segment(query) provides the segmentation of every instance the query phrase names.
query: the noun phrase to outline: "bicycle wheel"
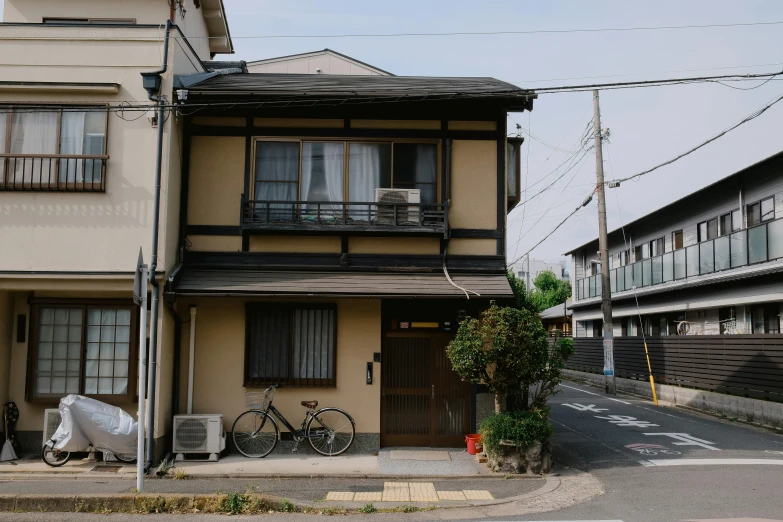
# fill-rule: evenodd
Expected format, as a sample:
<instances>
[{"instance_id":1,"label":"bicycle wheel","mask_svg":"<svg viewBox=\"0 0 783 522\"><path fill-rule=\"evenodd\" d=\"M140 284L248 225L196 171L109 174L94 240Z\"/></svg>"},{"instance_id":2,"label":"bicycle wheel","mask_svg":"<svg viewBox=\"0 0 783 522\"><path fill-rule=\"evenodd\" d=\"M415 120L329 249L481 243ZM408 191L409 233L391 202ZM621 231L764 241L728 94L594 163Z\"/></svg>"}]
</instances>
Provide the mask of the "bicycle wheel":
<instances>
[{"instance_id":1,"label":"bicycle wheel","mask_svg":"<svg viewBox=\"0 0 783 522\"><path fill-rule=\"evenodd\" d=\"M132 454L116 454L116 453L112 455L120 462L125 463L132 463L136 461L136 455Z\"/></svg>"},{"instance_id":2,"label":"bicycle wheel","mask_svg":"<svg viewBox=\"0 0 783 522\"><path fill-rule=\"evenodd\" d=\"M232 437L236 448L242 455L252 458L263 458L273 451L279 438L279 429L273 418L264 411L250 410L240 415L233 424L232 431Z\"/></svg>"},{"instance_id":3,"label":"bicycle wheel","mask_svg":"<svg viewBox=\"0 0 783 522\"><path fill-rule=\"evenodd\" d=\"M306 432L309 443L316 452L326 456L335 456L344 453L351 445L355 436L355 428L353 419L345 411L335 408L325 408L316 412L307 423Z\"/></svg>"},{"instance_id":4,"label":"bicycle wheel","mask_svg":"<svg viewBox=\"0 0 783 522\"><path fill-rule=\"evenodd\" d=\"M54 444L52 441L48 441L42 448L42 460L48 465L52 467L58 467L63 465L70 460L70 452L59 451L53 448Z\"/></svg>"}]
</instances>

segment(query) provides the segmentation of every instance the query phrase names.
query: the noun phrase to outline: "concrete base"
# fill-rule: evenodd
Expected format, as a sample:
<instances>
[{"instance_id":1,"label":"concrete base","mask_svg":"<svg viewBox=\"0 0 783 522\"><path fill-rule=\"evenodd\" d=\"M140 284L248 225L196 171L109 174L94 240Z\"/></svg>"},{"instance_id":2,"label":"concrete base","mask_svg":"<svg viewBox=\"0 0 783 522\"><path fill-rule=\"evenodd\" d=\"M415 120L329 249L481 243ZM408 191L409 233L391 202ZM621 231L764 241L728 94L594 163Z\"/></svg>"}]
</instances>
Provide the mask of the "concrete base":
<instances>
[{"instance_id":1,"label":"concrete base","mask_svg":"<svg viewBox=\"0 0 783 522\"><path fill-rule=\"evenodd\" d=\"M659 399L673 404L687 407L713 414L722 414L745 421L757 423L777 428L783 428L783 403L772 402L723 394L714 392L668 385L656 384L656 393ZM616 378L617 392L623 392L652 398L652 394L649 382L622 378ZM563 370L562 374L565 379L586 381L597 386L604 387L604 375L570 370Z\"/></svg>"}]
</instances>

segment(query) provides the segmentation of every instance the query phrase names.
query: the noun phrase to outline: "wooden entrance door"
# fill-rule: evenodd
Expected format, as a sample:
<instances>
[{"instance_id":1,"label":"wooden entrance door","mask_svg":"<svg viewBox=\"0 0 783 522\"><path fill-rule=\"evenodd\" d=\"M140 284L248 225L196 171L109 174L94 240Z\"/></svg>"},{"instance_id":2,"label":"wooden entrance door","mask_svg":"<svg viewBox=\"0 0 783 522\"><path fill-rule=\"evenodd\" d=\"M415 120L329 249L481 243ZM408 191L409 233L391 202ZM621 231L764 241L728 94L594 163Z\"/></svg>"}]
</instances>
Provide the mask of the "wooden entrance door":
<instances>
[{"instance_id":1,"label":"wooden entrance door","mask_svg":"<svg viewBox=\"0 0 783 522\"><path fill-rule=\"evenodd\" d=\"M381 443L386 446L419 446L448 447L461 446L470 427L470 398L469 385L461 381L452 370L444 349L454 335L441 333L419 332L391 332L386 334L382 350L381 367L382 404L381 421Z\"/></svg>"}]
</instances>

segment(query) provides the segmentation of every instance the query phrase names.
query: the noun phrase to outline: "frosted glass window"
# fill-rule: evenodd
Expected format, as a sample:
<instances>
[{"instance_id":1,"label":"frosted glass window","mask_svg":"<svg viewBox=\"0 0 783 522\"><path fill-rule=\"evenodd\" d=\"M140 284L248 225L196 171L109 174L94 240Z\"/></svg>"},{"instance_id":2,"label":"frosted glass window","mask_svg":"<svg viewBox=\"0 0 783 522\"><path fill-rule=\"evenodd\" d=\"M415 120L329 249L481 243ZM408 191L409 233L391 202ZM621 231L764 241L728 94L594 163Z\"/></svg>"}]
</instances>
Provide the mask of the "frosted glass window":
<instances>
[{"instance_id":1,"label":"frosted glass window","mask_svg":"<svg viewBox=\"0 0 783 522\"><path fill-rule=\"evenodd\" d=\"M38 309L36 317L36 351L34 385L35 396L52 396L61 397L71 393L91 395L128 395L132 349L132 308L82 306L43 306Z\"/></svg>"}]
</instances>

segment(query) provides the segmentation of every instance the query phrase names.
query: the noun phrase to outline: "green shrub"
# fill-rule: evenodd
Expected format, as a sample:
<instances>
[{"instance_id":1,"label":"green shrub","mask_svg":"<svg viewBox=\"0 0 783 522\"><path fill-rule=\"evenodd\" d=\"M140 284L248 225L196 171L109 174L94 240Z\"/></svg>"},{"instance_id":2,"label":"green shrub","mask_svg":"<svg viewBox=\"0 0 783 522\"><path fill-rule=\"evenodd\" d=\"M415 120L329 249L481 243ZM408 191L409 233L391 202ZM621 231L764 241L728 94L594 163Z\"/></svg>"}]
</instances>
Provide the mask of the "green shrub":
<instances>
[{"instance_id":1,"label":"green shrub","mask_svg":"<svg viewBox=\"0 0 783 522\"><path fill-rule=\"evenodd\" d=\"M496 414L486 418L480 425L479 430L485 450L489 454L493 453L499 446L501 441L511 441L519 446L531 445L536 442L546 444L553 433L548 416L548 411L544 409L536 409L522 412L511 412Z\"/></svg>"},{"instance_id":2,"label":"green shrub","mask_svg":"<svg viewBox=\"0 0 783 522\"><path fill-rule=\"evenodd\" d=\"M361 513L369 514L376 513L378 510L374 505L370 503L363 506L357 510Z\"/></svg>"},{"instance_id":3,"label":"green shrub","mask_svg":"<svg viewBox=\"0 0 783 522\"><path fill-rule=\"evenodd\" d=\"M283 498L280 502L279 506L279 510L283 512L293 512L296 510L296 506L292 502L285 498Z\"/></svg>"},{"instance_id":4,"label":"green shrub","mask_svg":"<svg viewBox=\"0 0 783 522\"><path fill-rule=\"evenodd\" d=\"M236 492L231 492L220 500L218 511L220 512L234 515L242 513L249 502L249 497L248 495Z\"/></svg>"}]
</instances>

